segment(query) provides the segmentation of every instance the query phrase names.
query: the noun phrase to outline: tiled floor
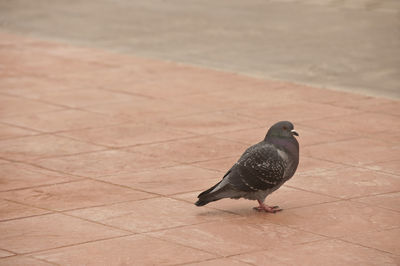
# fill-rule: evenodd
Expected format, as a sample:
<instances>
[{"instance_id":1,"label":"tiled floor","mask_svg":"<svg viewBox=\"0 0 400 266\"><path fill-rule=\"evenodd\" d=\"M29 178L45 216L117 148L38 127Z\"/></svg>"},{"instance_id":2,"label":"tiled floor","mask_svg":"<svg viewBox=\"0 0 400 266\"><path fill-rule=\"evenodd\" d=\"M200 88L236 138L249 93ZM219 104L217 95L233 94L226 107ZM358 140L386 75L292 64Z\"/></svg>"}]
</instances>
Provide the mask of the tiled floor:
<instances>
[{"instance_id":1,"label":"tiled floor","mask_svg":"<svg viewBox=\"0 0 400 266\"><path fill-rule=\"evenodd\" d=\"M18 36L2 32L0 39L0 265L300 265L371 265L400 265L400 103L394 100L371 97L249 77L188 66ZM269 126L279 120L291 120L300 133L301 160L297 175L267 199L267 203L279 204L285 211L274 214L253 212L254 202L243 200L222 200L200 208L193 205L199 192L217 182L247 147L263 138Z\"/></svg>"}]
</instances>

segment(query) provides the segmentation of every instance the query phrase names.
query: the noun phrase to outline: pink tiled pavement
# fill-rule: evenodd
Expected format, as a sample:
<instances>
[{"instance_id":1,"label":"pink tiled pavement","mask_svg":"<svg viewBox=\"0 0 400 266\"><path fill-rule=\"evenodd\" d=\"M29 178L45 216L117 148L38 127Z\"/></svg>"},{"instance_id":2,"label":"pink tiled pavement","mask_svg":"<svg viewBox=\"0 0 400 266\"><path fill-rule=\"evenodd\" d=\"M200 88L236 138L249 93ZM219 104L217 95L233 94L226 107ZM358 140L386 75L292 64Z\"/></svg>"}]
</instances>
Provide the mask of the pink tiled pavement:
<instances>
[{"instance_id":1,"label":"pink tiled pavement","mask_svg":"<svg viewBox=\"0 0 400 266\"><path fill-rule=\"evenodd\" d=\"M283 265L370 265L398 265L400 261L399 241L400 219L400 105L398 101L323 89L283 82L258 79L245 76L93 49L0 33L0 218L0 265ZM276 214L256 213L251 208L256 203L244 200L222 200L200 208L193 205L198 193L217 182L248 146L262 139L268 127L278 120L291 120L300 134L301 159L297 175L267 199L267 203L279 205L285 210Z\"/></svg>"}]
</instances>

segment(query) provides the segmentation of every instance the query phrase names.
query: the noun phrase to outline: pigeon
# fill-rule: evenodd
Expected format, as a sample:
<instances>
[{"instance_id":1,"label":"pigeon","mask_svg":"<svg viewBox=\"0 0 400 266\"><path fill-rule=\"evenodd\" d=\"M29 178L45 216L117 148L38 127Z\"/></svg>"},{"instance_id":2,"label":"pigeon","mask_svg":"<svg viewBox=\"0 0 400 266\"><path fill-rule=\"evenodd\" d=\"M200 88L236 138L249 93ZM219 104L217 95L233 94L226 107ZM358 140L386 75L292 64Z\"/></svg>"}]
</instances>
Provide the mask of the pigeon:
<instances>
[{"instance_id":1,"label":"pigeon","mask_svg":"<svg viewBox=\"0 0 400 266\"><path fill-rule=\"evenodd\" d=\"M248 148L239 159L224 176L220 182L208 189L198 195L198 201L194 204L198 206L203 206L211 202L226 198L238 199L241 198L258 201L259 205L253 209L272 213L283 210L276 206L269 206L264 203L265 198L280 187L293 176L297 168L299 161L299 144L297 140L294 136L299 136L291 122L287 121L280 121L273 125L268 131L264 140Z\"/></svg>"}]
</instances>

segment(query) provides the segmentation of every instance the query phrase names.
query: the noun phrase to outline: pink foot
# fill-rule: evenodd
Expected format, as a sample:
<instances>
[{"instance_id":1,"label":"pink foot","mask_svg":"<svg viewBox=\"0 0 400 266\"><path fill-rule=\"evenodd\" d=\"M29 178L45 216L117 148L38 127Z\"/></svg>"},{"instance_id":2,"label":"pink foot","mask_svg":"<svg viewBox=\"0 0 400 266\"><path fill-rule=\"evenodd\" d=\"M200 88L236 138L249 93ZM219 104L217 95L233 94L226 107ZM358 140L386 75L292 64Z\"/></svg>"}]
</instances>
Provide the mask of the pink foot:
<instances>
[{"instance_id":1,"label":"pink foot","mask_svg":"<svg viewBox=\"0 0 400 266\"><path fill-rule=\"evenodd\" d=\"M277 206L269 206L258 200L259 204L259 206L252 208L260 212L263 211L271 213L275 213L283 210Z\"/></svg>"}]
</instances>

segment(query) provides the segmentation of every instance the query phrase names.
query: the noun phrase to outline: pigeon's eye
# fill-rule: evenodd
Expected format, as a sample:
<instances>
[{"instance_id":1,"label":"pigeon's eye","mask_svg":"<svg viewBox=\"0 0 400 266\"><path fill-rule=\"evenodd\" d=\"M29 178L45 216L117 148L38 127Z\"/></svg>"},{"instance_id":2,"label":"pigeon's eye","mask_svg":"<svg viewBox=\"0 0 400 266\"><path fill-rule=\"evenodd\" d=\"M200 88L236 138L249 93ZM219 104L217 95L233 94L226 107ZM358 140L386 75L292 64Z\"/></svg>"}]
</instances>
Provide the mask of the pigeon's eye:
<instances>
[{"instance_id":1,"label":"pigeon's eye","mask_svg":"<svg viewBox=\"0 0 400 266\"><path fill-rule=\"evenodd\" d=\"M283 130L287 130L287 127L285 126L283 126Z\"/></svg>"}]
</instances>

